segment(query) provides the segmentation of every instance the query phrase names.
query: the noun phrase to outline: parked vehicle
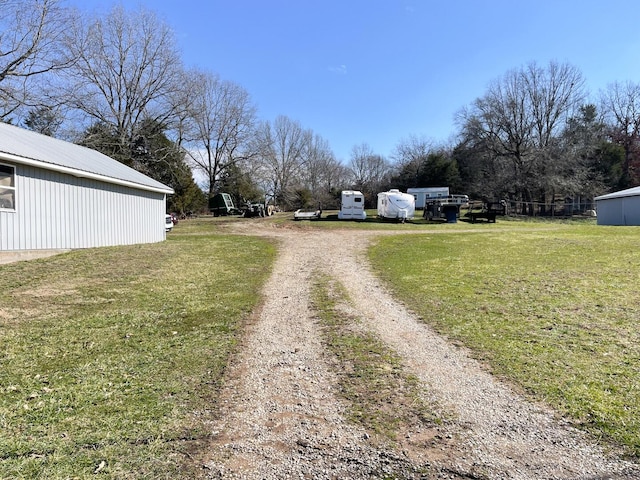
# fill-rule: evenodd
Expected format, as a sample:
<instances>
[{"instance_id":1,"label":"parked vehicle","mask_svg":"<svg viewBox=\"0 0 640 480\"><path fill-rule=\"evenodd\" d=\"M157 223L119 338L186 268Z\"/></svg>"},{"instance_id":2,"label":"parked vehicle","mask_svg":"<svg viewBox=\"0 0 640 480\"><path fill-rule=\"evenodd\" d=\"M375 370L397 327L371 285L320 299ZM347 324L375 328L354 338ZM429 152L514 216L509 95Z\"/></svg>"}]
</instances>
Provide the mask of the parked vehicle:
<instances>
[{"instance_id":1,"label":"parked vehicle","mask_svg":"<svg viewBox=\"0 0 640 480\"><path fill-rule=\"evenodd\" d=\"M255 203L247 202L243 209L243 217L265 217L266 216L264 205L260 203Z\"/></svg>"},{"instance_id":2,"label":"parked vehicle","mask_svg":"<svg viewBox=\"0 0 640 480\"><path fill-rule=\"evenodd\" d=\"M397 189L388 190L390 191L378 193L377 213L378 218L385 219L396 220L403 223L407 220L413 219L415 212L415 199L413 195L401 192Z\"/></svg>"},{"instance_id":3,"label":"parked vehicle","mask_svg":"<svg viewBox=\"0 0 640 480\"><path fill-rule=\"evenodd\" d=\"M366 218L366 214L364 206L364 196L360 191L346 190L341 192L341 208L338 214L338 219L365 220Z\"/></svg>"},{"instance_id":4,"label":"parked vehicle","mask_svg":"<svg viewBox=\"0 0 640 480\"><path fill-rule=\"evenodd\" d=\"M166 214L165 217L165 230L166 232L170 232L174 226L173 219L172 215L168 214Z\"/></svg>"}]
</instances>

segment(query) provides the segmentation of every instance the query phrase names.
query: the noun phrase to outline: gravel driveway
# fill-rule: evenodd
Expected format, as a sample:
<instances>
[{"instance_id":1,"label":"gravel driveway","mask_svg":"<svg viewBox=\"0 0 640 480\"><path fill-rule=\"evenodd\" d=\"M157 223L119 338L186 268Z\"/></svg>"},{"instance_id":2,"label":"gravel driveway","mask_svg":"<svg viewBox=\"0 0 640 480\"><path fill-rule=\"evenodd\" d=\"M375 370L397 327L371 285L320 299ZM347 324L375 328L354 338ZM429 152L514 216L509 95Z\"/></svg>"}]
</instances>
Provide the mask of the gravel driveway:
<instances>
[{"instance_id":1,"label":"gravel driveway","mask_svg":"<svg viewBox=\"0 0 640 480\"><path fill-rule=\"evenodd\" d=\"M254 235L276 237L280 242L280 253L263 293L266 300L247 328L242 345L228 372L219 406L219 420L210 426L214 433L204 470L207 478L252 479L297 479L442 478L503 479L640 479L639 466L622 460L613 452L607 451L541 405L533 404L493 377L461 348L449 344L392 297L369 270L364 253L370 239L383 233L358 230L326 230L277 228L251 221L233 227ZM402 357L406 372L420 379L426 400L437 403L448 420L438 427L415 425L396 446L375 440L371 432L345 421L346 406L338 391L335 364L323 343L320 328L310 302L310 286L318 270L339 279L349 293L351 314L359 317L366 328Z\"/></svg>"}]
</instances>

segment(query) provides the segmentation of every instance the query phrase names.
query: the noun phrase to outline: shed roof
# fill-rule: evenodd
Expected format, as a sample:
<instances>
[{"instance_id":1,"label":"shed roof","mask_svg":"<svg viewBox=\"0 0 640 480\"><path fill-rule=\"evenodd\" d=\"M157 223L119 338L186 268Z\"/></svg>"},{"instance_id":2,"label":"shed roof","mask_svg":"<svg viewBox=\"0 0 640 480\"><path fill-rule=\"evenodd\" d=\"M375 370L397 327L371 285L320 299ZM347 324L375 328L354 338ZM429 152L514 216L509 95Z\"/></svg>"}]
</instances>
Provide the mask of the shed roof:
<instances>
[{"instance_id":1,"label":"shed roof","mask_svg":"<svg viewBox=\"0 0 640 480\"><path fill-rule=\"evenodd\" d=\"M625 197L640 196L640 186L635 187L616 192L595 197L595 201L604 200Z\"/></svg>"},{"instance_id":2,"label":"shed roof","mask_svg":"<svg viewBox=\"0 0 640 480\"><path fill-rule=\"evenodd\" d=\"M150 191L161 192L169 194L174 192L171 188L100 152L78 145L41 134L5 123L0 123L0 159L65 173L80 177L88 178Z\"/></svg>"}]
</instances>

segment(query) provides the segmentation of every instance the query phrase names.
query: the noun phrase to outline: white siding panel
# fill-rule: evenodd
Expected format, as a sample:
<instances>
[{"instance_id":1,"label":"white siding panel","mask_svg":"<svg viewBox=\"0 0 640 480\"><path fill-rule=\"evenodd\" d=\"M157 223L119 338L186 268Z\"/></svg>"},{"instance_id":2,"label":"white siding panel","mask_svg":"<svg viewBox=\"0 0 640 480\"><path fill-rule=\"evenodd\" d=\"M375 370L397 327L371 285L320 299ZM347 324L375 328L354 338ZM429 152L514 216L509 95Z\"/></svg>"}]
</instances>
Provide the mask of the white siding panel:
<instances>
[{"instance_id":1,"label":"white siding panel","mask_svg":"<svg viewBox=\"0 0 640 480\"><path fill-rule=\"evenodd\" d=\"M88 248L93 247L157 242L165 239L164 223L165 205L165 194L87 179L27 166L16 165L16 212L0 212L0 250Z\"/></svg>"}]
</instances>

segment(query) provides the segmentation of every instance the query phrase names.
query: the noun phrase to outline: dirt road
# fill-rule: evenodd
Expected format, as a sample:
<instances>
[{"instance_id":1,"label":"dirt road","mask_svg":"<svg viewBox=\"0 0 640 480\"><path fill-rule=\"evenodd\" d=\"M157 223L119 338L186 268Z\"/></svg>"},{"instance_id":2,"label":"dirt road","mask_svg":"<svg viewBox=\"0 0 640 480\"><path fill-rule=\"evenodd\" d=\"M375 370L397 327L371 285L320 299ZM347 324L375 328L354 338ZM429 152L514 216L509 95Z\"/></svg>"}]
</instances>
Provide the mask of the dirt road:
<instances>
[{"instance_id":1,"label":"dirt road","mask_svg":"<svg viewBox=\"0 0 640 480\"><path fill-rule=\"evenodd\" d=\"M232 365L223 390L219 420L211 426L214 435L204 470L208 478L275 479L295 478L332 479L409 478L548 479L640 479L640 469L604 449L544 407L531 403L494 378L462 349L449 344L390 296L369 270L364 253L369 240L379 233L353 230L329 231L260 227L253 221L246 232L275 237L281 242L280 254L264 293L265 302L248 327L242 348ZM438 427L416 425L404 435L405 442L396 446L375 441L371 433L344 420L346 406L337 386L335 365L322 342L320 328L309 299L310 285L319 270L340 280L349 295L351 312L374 334L402 357L405 370L420 380L426 400L436 402L450 420Z\"/></svg>"}]
</instances>

